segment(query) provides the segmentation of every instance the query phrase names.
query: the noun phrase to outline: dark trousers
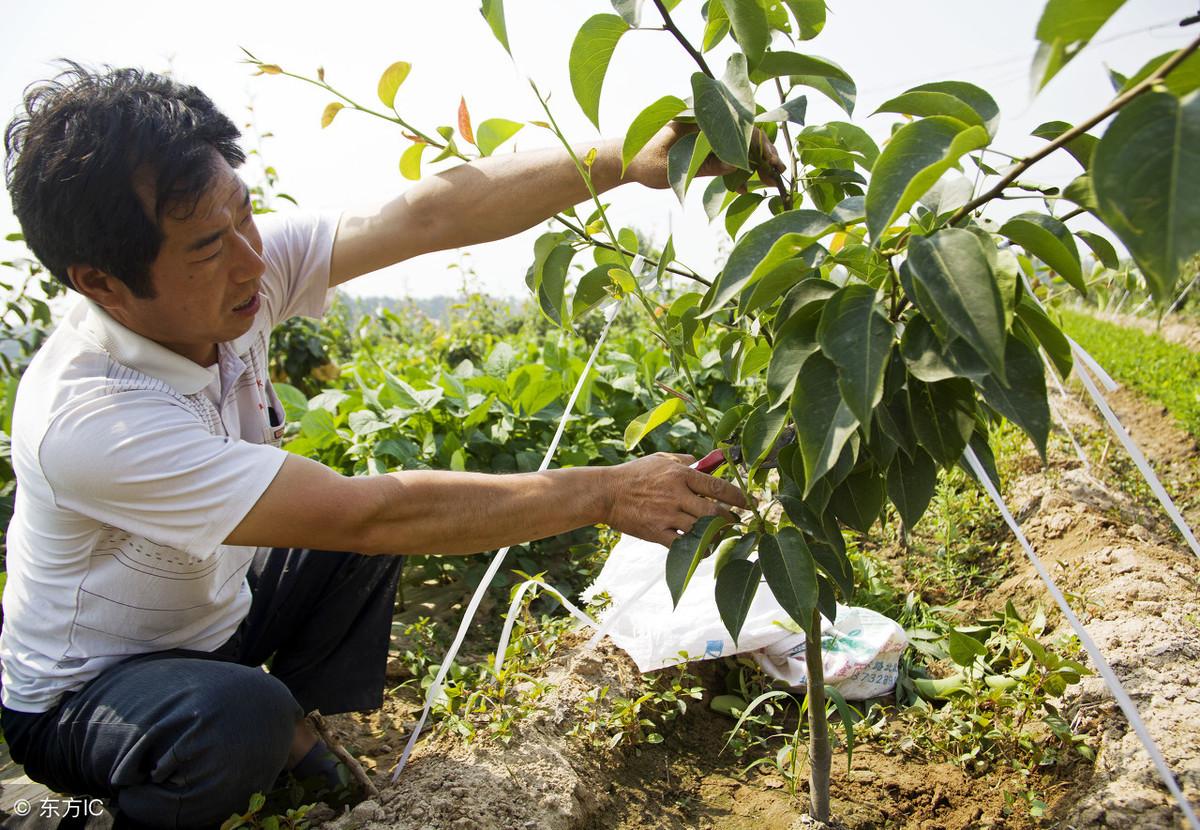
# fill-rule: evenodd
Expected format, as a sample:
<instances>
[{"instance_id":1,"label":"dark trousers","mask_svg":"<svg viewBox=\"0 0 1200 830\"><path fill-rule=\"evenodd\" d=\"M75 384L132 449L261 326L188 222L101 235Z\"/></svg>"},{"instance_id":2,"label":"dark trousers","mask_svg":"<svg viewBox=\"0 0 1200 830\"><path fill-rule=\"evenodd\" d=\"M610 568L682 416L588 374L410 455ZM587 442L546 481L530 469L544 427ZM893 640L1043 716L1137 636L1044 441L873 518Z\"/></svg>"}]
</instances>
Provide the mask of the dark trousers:
<instances>
[{"instance_id":1,"label":"dark trousers","mask_svg":"<svg viewBox=\"0 0 1200 830\"><path fill-rule=\"evenodd\" d=\"M394 599L403 558L293 549L276 549L257 555L247 576L253 593L251 610L231 640L212 654L179 649L137 656L114 665L46 713L34 714L5 709L0 716L13 759L24 765L28 776L59 792L109 798L132 825L171 828L211 828L246 807L252 793L269 791L285 765L297 722L312 708L327 714L378 708L382 702ZM260 667L270 658L270 674Z\"/></svg>"}]
</instances>

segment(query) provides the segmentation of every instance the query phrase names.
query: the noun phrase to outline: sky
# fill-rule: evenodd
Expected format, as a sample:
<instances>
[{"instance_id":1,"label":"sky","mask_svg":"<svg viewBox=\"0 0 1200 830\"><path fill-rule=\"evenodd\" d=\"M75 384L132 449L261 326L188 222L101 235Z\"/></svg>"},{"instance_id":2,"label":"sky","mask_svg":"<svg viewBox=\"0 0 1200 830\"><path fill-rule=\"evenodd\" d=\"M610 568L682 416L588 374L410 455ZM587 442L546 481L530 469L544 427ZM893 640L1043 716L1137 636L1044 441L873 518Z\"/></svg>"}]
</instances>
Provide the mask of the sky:
<instances>
[{"instance_id":1,"label":"sky","mask_svg":"<svg viewBox=\"0 0 1200 830\"><path fill-rule=\"evenodd\" d=\"M567 68L571 42L584 19L613 9L605 0L507 0L506 9L513 59L499 46L478 12L479 0L364 2L236 2L209 0L202 4L48 0L16 5L3 15L9 32L0 55L0 117L15 113L26 84L54 75L54 60L63 56L91 65L131 65L173 73L176 79L199 86L246 131L246 142L280 173L280 188L297 198L304 209L345 208L389 198L414 185L399 174L398 159L408 144L396 126L347 109L322 130L321 111L333 98L323 90L283 76L254 76L240 48L296 73L312 75L323 65L327 81L362 104L380 106L375 91L380 73L395 60L409 61L413 68L395 99L399 114L423 131L454 123L460 97L465 98L475 124L495 116L524 121L544 119L528 80L550 93L555 118L576 144L620 136L641 108L665 94L687 97L695 64L666 31L630 31L618 46L603 89L598 133L573 100ZM1184 45L1200 27L1180 28L1177 21L1197 11L1197 0L1128 0L1084 51L1036 97L1030 95L1029 68L1042 0L910 0L904 3L830 0L829 21L820 37L792 48L833 59L854 76L860 90L853 120L882 141L897 116L870 114L885 100L917 84L935 80L965 80L989 90L1000 105L1003 120L994 147L1020 156L1044 145L1029 132L1048 119L1078 122L1101 109L1112 96L1106 66L1131 75L1149 58ZM470 287L498 295L520 296L538 227L504 241L419 257L346 284L351 295L428 296L456 293L463 285L464 265L474 272ZM660 243L673 232L679 260L702 273L713 273L713 262L731 244L720 223L709 227L695 187L681 209L672 192L625 185L606 196L615 223L639 228ZM1064 152L1034 166L1025 179L1062 185L1080 171ZM699 0L682 0L672 16L694 43L700 36ZM557 144L549 132L528 126L499 152ZM817 93L809 93L808 123L845 119L846 115ZM0 236L19 229L5 191L0 194ZM995 218L1038 206L1038 202L996 204ZM728 41L708 56L709 64L721 68L730 49ZM642 25L661 24L647 0Z\"/></svg>"}]
</instances>

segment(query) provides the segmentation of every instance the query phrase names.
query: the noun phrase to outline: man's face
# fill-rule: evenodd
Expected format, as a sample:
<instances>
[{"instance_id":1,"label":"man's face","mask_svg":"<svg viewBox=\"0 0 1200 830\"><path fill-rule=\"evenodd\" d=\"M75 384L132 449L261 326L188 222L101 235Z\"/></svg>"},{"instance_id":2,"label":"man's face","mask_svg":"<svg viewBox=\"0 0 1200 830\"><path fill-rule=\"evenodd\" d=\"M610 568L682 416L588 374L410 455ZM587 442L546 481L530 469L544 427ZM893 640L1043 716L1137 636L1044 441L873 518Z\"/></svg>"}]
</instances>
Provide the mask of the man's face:
<instances>
[{"instance_id":1,"label":"man's face","mask_svg":"<svg viewBox=\"0 0 1200 830\"><path fill-rule=\"evenodd\" d=\"M160 223L165 238L150 270L154 298L146 299L126 295L114 316L126 327L201 365L210 365L216 361L216 343L235 339L249 330L260 307L259 281L266 267L262 257L262 241L255 224L247 187L225 160L214 153L214 174L208 187L189 214L181 217L181 211L168 208ZM152 186L134 183L145 204L152 204Z\"/></svg>"}]
</instances>

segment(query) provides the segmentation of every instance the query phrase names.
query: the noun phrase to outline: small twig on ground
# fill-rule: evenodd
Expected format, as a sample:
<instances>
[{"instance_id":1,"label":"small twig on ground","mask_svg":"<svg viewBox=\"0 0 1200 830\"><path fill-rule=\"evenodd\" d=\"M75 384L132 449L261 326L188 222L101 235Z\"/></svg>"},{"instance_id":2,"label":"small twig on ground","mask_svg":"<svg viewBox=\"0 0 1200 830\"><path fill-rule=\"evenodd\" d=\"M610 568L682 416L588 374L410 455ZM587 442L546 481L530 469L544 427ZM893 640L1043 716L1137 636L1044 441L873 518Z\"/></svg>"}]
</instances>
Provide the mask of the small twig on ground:
<instances>
[{"instance_id":1,"label":"small twig on ground","mask_svg":"<svg viewBox=\"0 0 1200 830\"><path fill-rule=\"evenodd\" d=\"M318 709L307 714L306 719L329 749L337 758L345 764L354 778L363 788L368 797L376 799L379 795L379 791L369 779L360 763L349 753L333 735Z\"/></svg>"}]
</instances>

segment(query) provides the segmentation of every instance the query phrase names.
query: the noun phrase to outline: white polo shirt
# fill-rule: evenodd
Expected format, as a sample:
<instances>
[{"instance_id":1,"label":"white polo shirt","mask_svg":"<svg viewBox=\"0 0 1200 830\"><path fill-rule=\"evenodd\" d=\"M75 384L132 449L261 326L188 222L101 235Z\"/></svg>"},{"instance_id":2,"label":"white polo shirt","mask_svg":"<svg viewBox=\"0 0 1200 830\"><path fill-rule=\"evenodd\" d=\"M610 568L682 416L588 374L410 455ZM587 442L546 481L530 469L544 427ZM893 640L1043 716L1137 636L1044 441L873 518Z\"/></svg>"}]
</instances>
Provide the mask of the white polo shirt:
<instances>
[{"instance_id":1,"label":"white polo shirt","mask_svg":"<svg viewBox=\"0 0 1200 830\"><path fill-rule=\"evenodd\" d=\"M267 376L270 329L292 315L321 316L330 300L329 263L338 215L272 214L259 218L267 269L261 283L262 304L251 330L238 340L219 344L218 366L204 368L123 327L92 302L80 298L34 358L20 382L13 419L12 458L18 484L9 531L0 654L4 706L26 712L44 711L118 661L132 655L174 648L214 650L228 640L248 611L251 599L245 576L256 548L222 544L275 477L287 454L279 448L285 412Z\"/></svg>"}]
</instances>

